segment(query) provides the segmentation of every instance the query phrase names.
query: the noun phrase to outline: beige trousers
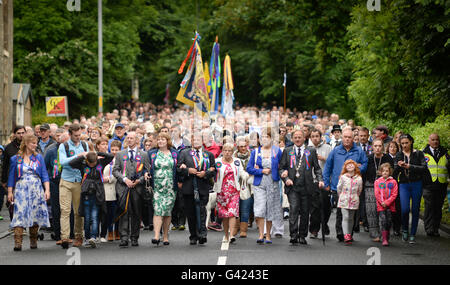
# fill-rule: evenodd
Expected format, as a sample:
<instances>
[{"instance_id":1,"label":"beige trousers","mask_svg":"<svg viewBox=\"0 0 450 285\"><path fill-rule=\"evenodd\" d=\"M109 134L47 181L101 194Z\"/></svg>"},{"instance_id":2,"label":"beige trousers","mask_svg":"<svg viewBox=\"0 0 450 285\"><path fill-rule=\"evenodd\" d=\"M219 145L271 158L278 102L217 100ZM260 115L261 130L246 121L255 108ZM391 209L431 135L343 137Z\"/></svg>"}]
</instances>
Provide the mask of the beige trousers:
<instances>
[{"instance_id":1,"label":"beige trousers","mask_svg":"<svg viewBox=\"0 0 450 285\"><path fill-rule=\"evenodd\" d=\"M78 215L78 210L80 205L81 191L81 182L69 182L62 179L61 178L59 190L59 194L61 214L60 220L61 228L61 240L69 239L70 233L70 219L71 207L73 203L74 217L74 231L75 238L83 238L83 218Z\"/></svg>"}]
</instances>

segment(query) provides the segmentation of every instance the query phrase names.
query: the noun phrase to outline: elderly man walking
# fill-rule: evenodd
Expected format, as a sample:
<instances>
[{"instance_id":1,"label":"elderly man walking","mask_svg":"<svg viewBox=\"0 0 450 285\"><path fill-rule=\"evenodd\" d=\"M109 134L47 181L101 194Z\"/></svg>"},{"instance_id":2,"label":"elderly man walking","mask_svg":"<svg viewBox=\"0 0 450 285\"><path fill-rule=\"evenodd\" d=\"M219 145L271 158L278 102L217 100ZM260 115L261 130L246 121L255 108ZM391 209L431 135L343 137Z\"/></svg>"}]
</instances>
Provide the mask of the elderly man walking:
<instances>
[{"instance_id":1,"label":"elderly man walking","mask_svg":"<svg viewBox=\"0 0 450 285\"><path fill-rule=\"evenodd\" d=\"M328 157L324 167L323 176L326 191L331 191L333 205L337 204L338 199L337 188L340 174L345 161L351 159L355 161L360 169L361 173L365 172L367 168L368 159L364 151L353 142L353 133L352 129L347 127L343 130L342 137L342 144L333 149ZM336 218L336 233L338 241L344 241L344 236L342 226L342 216L341 209L337 207ZM325 218L325 224L327 224L331 213L331 205L329 204L324 206Z\"/></svg>"}]
</instances>

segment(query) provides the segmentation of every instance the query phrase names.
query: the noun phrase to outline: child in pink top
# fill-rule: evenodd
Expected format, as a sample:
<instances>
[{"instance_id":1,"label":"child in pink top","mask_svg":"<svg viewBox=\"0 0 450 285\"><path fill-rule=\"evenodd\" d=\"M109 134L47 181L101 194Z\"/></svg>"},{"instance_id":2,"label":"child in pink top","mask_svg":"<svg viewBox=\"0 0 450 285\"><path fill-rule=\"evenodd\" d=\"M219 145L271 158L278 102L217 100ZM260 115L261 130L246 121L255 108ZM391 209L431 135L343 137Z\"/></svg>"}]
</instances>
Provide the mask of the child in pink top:
<instances>
[{"instance_id":1,"label":"child in pink top","mask_svg":"<svg viewBox=\"0 0 450 285\"><path fill-rule=\"evenodd\" d=\"M382 230L383 246L389 246L389 235L392 222L392 213L396 212L395 205L395 200L398 194L398 185L395 179L391 177L393 170L389 163L385 163L380 166L380 171L381 177L375 181L374 186L375 195L377 203L377 209Z\"/></svg>"}]
</instances>

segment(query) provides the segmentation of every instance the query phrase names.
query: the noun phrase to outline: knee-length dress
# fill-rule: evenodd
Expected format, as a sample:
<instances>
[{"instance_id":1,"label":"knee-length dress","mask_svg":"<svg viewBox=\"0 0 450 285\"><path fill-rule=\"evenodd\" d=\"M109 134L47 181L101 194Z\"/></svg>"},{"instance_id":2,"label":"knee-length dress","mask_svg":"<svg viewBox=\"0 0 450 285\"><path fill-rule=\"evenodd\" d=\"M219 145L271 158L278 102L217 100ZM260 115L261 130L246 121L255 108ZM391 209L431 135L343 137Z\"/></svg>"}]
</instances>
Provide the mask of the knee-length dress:
<instances>
[{"instance_id":1,"label":"knee-length dress","mask_svg":"<svg viewBox=\"0 0 450 285\"><path fill-rule=\"evenodd\" d=\"M154 216L170 216L176 199L176 194L173 187L173 170L174 162L171 153L167 155L160 151L159 151L155 160L154 165L154 194L153 198Z\"/></svg>"},{"instance_id":2,"label":"knee-length dress","mask_svg":"<svg viewBox=\"0 0 450 285\"><path fill-rule=\"evenodd\" d=\"M254 216L264 218L269 221L274 221L282 215L280 202L281 196L279 189L279 181L273 181L271 174L264 174L262 178L261 182L259 186L254 186ZM262 165L264 169L271 168L271 158L262 158ZM278 171L276 168L273 172L274 171Z\"/></svg>"},{"instance_id":3,"label":"knee-length dress","mask_svg":"<svg viewBox=\"0 0 450 285\"><path fill-rule=\"evenodd\" d=\"M225 168L224 175L221 192L217 193L217 202L219 217L220 218L239 217L239 209L240 193L237 189L235 183L235 179L233 170L229 163L222 163Z\"/></svg>"},{"instance_id":4,"label":"knee-length dress","mask_svg":"<svg viewBox=\"0 0 450 285\"><path fill-rule=\"evenodd\" d=\"M50 227L48 208L45 199L43 186L40 178L33 170L30 166L25 163L23 165L23 176L15 183L14 198L14 214L10 226L11 228L18 227L22 227L26 228L31 227L34 225L38 225L41 227Z\"/></svg>"}]
</instances>

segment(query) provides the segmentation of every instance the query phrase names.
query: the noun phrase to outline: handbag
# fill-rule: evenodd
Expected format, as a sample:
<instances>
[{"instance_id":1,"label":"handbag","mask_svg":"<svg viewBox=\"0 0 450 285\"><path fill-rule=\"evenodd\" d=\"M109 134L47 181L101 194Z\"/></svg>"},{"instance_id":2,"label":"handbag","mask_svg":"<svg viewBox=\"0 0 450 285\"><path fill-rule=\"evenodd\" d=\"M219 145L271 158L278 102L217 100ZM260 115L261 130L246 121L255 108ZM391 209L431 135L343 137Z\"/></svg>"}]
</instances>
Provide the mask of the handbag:
<instances>
[{"instance_id":1,"label":"handbag","mask_svg":"<svg viewBox=\"0 0 450 285\"><path fill-rule=\"evenodd\" d=\"M150 180L145 180L145 189L143 193L143 199L146 201L152 201L154 192L153 193L153 189L151 185Z\"/></svg>"},{"instance_id":2,"label":"handbag","mask_svg":"<svg viewBox=\"0 0 450 285\"><path fill-rule=\"evenodd\" d=\"M254 181L254 175L249 174L249 176L247 180L247 184L252 185L253 185ZM255 168L257 164L256 163L258 155L258 152L259 148L256 148L255 157L255 162L254 166ZM243 200L245 200L244 198Z\"/></svg>"},{"instance_id":3,"label":"handbag","mask_svg":"<svg viewBox=\"0 0 450 285\"><path fill-rule=\"evenodd\" d=\"M250 198L251 197L251 193L249 188L245 186L249 186L248 185L246 182L243 182L241 186L240 197L241 200L246 200Z\"/></svg>"}]
</instances>

